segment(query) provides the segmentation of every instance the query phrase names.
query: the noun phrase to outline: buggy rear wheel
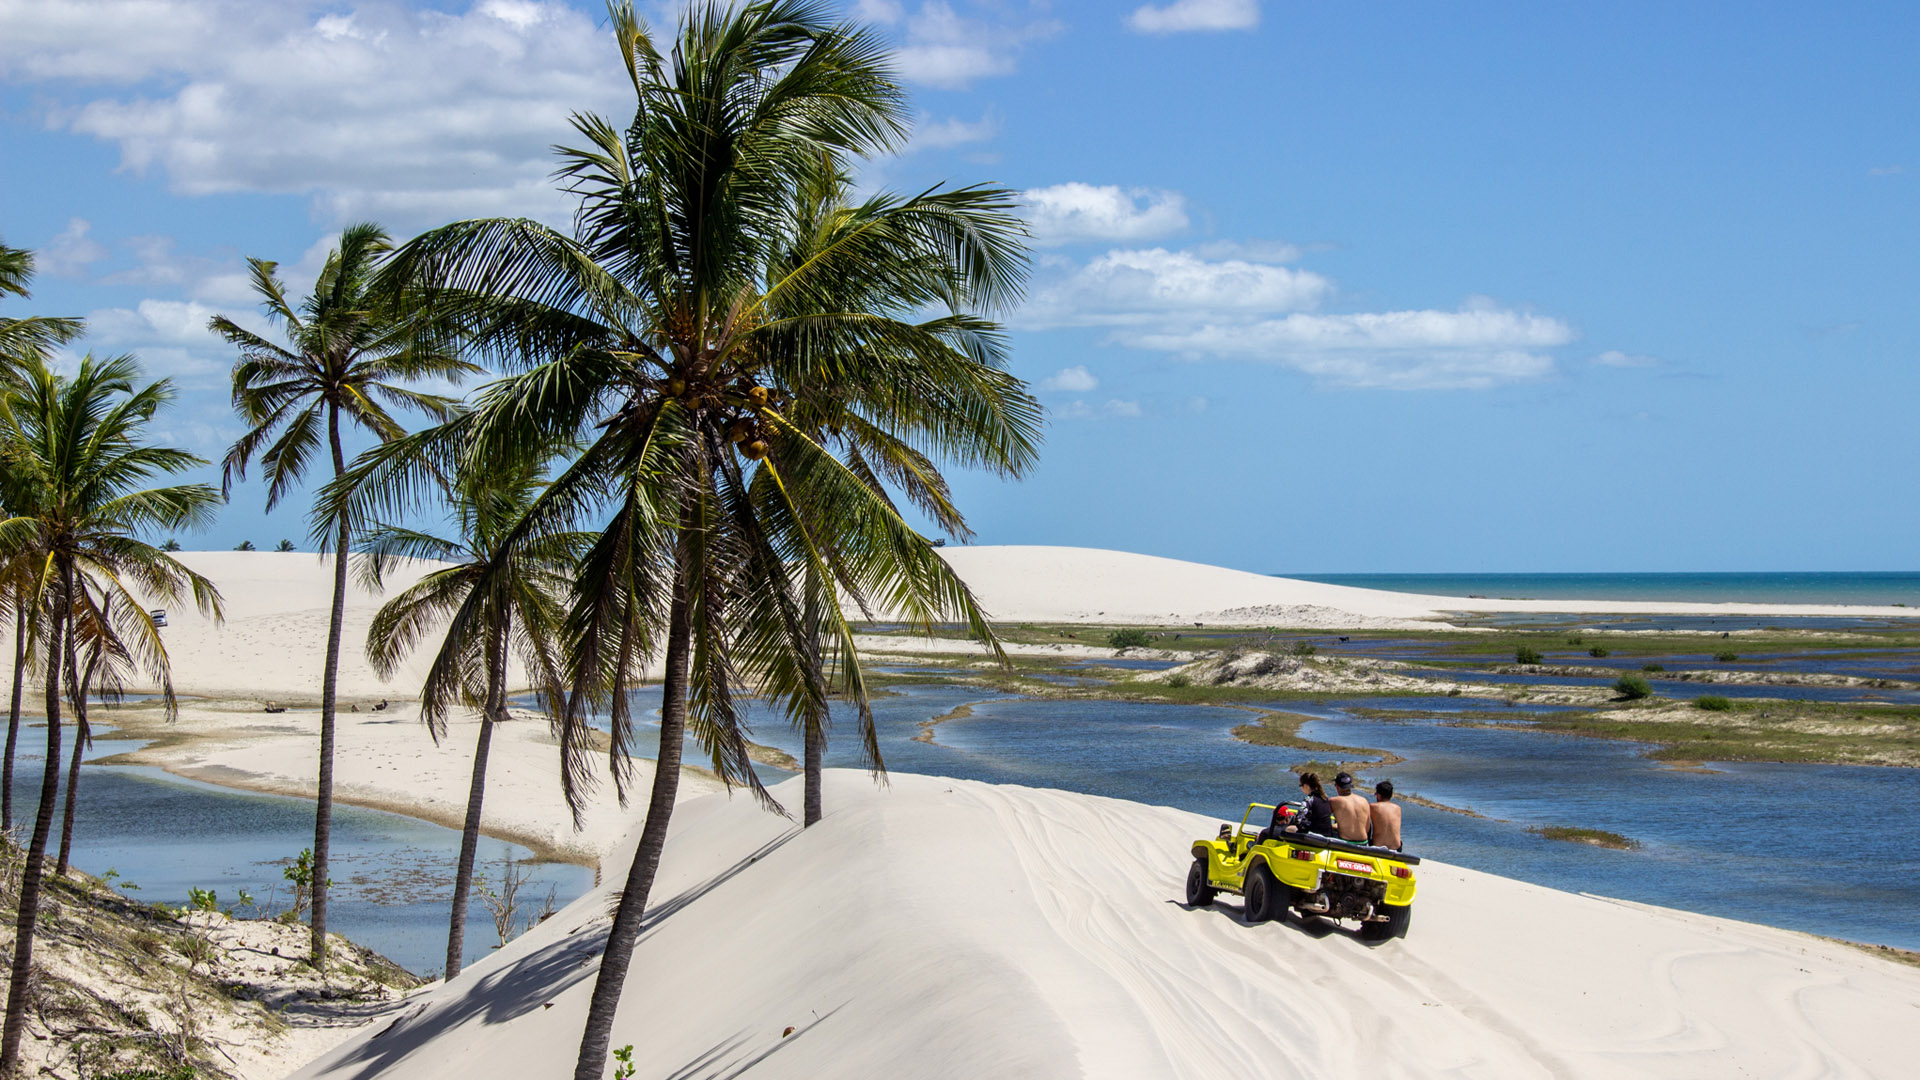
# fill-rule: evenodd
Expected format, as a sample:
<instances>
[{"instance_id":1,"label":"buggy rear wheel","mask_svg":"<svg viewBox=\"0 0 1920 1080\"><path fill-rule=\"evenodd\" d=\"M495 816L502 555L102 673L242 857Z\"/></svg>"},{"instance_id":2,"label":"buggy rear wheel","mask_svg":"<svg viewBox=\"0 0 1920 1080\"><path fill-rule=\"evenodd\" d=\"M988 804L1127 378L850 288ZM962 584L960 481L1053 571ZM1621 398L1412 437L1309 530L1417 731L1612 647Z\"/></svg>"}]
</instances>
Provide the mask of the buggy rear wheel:
<instances>
[{"instance_id":1,"label":"buggy rear wheel","mask_svg":"<svg viewBox=\"0 0 1920 1080\"><path fill-rule=\"evenodd\" d=\"M1245 915L1249 922L1260 923L1280 917L1284 914L1285 899L1283 889L1263 862L1249 869L1244 887Z\"/></svg>"},{"instance_id":2,"label":"buggy rear wheel","mask_svg":"<svg viewBox=\"0 0 1920 1080\"><path fill-rule=\"evenodd\" d=\"M1208 881L1208 863L1205 858L1195 857L1187 877L1185 893L1187 906L1192 907L1206 907L1212 905L1218 891Z\"/></svg>"},{"instance_id":3,"label":"buggy rear wheel","mask_svg":"<svg viewBox=\"0 0 1920 1080\"><path fill-rule=\"evenodd\" d=\"M1381 909L1387 917L1384 921L1365 922L1361 924L1361 936L1364 940L1379 941L1405 937L1411 922L1411 905L1399 906L1382 904Z\"/></svg>"}]
</instances>

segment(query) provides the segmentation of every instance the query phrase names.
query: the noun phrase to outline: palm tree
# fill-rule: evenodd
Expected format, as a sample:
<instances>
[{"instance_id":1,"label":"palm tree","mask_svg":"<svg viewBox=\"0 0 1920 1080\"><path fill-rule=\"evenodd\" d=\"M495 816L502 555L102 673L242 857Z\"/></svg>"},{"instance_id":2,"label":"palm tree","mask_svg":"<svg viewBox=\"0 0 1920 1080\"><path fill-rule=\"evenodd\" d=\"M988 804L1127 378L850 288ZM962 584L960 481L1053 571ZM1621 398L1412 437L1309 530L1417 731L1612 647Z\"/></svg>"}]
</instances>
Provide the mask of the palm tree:
<instances>
[{"instance_id":1,"label":"palm tree","mask_svg":"<svg viewBox=\"0 0 1920 1080\"><path fill-rule=\"evenodd\" d=\"M484 389L463 439L442 439L432 469L489 468L567 438L585 446L505 540L509 549L590 520L604 523L578 574L568 636L569 697L560 720L568 798L577 801L591 776L579 763L585 710L607 709L615 792L626 797L630 691L649 659L664 658L660 742L646 818L605 947L576 1064L576 1080L601 1076L617 1005L668 830L686 733L696 735L720 777L757 788L733 695L735 683L753 684L795 713L826 700L821 672L830 661L843 691L865 710L866 689L841 595L881 604L916 624L958 617L983 641L995 641L969 590L876 489L784 412L816 379L851 396L847 413L965 462L1004 460L1015 472L1030 460L1040 412L1022 383L1003 372L997 328L975 314L1016 298L1027 267L1011 192L991 187L881 197L860 206L861 222L801 265L780 266L799 225L798 191L821 166L899 144L907 109L877 38L798 0L702 4L691 11L669 61L624 3L610 17L638 104L624 131L593 115L573 120L587 148L561 151L564 186L581 200L571 238L527 220L468 220L428 232L396 253L387 270L394 282L424 289L435 315L471 334L476 349L527 368ZM816 664L801 609L807 596L819 600L831 655ZM837 279L861 276L881 303L845 310ZM908 318L925 307L954 313L929 323ZM796 572L832 585L805 591Z\"/></svg>"},{"instance_id":2,"label":"palm tree","mask_svg":"<svg viewBox=\"0 0 1920 1080\"><path fill-rule=\"evenodd\" d=\"M400 435L404 429L388 408L412 409L441 420L452 414L449 398L410 389L403 383L436 378L456 381L478 369L418 333L420 322L409 314L407 298L374 296L367 287L380 258L391 249L388 235L374 224L347 227L322 269L311 293L296 311L272 261L250 259L252 283L270 320L284 332L290 347L278 345L218 315L209 327L241 351L232 375L232 402L250 429L232 446L223 464L223 492L259 457L268 483L267 507L270 511L304 476L310 460L325 441L336 478L347 468L341 429L343 420L383 441ZM339 652L347 584L350 535L345 517L320 526L321 550L333 549L334 586L322 685L311 923L311 959L316 966L325 964L328 879Z\"/></svg>"},{"instance_id":3,"label":"palm tree","mask_svg":"<svg viewBox=\"0 0 1920 1080\"><path fill-rule=\"evenodd\" d=\"M296 550L294 543L289 539L282 539L276 546L274 551L284 553L290 553Z\"/></svg>"},{"instance_id":4,"label":"palm tree","mask_svg":"<svg viewBox=\"0 0 1920 1080\"><path fill-rule=\"evenodd\" d=\"M585 534L557 533L509 549L503 543L545 486L540 470L523 462L507 467L464 472L445 491L458 529L456 540L396 526L379 526L364 541L363 575L369 588L380 589L385 568L398 556L452 563L432 572L391 600L377 613L368 633L367 654L381 677L392 678L402 660L427 634L446 628L422 691L422 716L437 742L444 732L447 708L456 702L480 711L480 721L452 904L444 977L449 982L461 972L468 904L481 825L487 764L494 725L506 721L510 658L515 653L550 703L564 695L553 645L562 635L567 591L577 557L589 539ZM353 485L356 474L417 455L420 437L407 437L371 451L350 471L347 482Z\"/></svg>"},{"instance_id":5,"label":"palm tree","mask_svg":"<svg viewBox=\"0 0 1920 1080\"><path fill-rule=\"evenodd\" d=\"M118 694L124 685L123 677L135 659L125 639L138 640L143 632L151 632L152 622L125 617L124 609L114 603L113 595L102 591L86 574L77 576L77 605L68 624L67 664L68 700L74 716L75 737L66 780L61 835L56 862L55 877L64 877L69 868L83 755L93 743L88 713L88 694L98 685L103 694ZM168 699L172 696L170 671L163 665L156 674ZM147 643L147 653L164 652L157 640Z\"/></svg>"},{"instance_id":6,"label":"palm tree","mask_svg":"<svg viewBox=\"0 0 1920 1080\"><path fill-rule=\"evenodd\" d=\"M12 833L12 785L26 669L28 662L28 607L23 594L25 563L18 567L0 565L0 576L9 580L4 603L14 613L14 672L2 771L0 775L0 834ZM52 346L77 338L84 330L83 320L59 317L0 318L0 384L12 384L19 378L20 367ZM0 244L0 297L11 295L27 299L34 272L33 253ZM0 493L0 514L6 513L6 496ZM5 490L7 479L0 475L0 492Z\"/></svg>"},{"instance_id":7,"label":"palm tree","mask_svg":"<svg viewBox=\"0 0 1920 1080\"><path fill-rule=\"evenodd\" d=\"M0 363L10 369L25 362L29 356L39 355L52 346L73 340L84 332L84 321L76 318L43 316L24 318L0 317ZM30 295L29 287L34 274L34 258L30 251L0 245L0 297L11 295L25 298Z\"/></svg>"},{"instance_id":8,"label":"palm tree","mask_svg":"<svg viewBox=\"0 0 1920 1080\"><path fill-rule=\"evenodd\" d=\"M140 598L179 600L189 592L202 612L218 619L221 598L210 582L135 536L149 530L205 526L221 502L218 492L203 483L144 488L149 481L207 464L185 451L145 443L145 427L174 394L166 379L137 387L138 366L128 357L99 360L88 355L71 378L58 377L36 358L24 366L18 385L0 406L0 445L5 445L16 491L6 519L0 521L0 557L31 559L39 568L29 619L46 625L28 632L45 646L47 748L39 802L20 885L4 1035L0 1037L0 1076L15 1073L25 1021L44 862L60 782L63 672L73 655L70 628L80 607L80 580L91 578L116 607L124 608L123 626L140 628L129 643L144 665L156 671L166 668L164 649Z\"/></svg>"}]
</instances>

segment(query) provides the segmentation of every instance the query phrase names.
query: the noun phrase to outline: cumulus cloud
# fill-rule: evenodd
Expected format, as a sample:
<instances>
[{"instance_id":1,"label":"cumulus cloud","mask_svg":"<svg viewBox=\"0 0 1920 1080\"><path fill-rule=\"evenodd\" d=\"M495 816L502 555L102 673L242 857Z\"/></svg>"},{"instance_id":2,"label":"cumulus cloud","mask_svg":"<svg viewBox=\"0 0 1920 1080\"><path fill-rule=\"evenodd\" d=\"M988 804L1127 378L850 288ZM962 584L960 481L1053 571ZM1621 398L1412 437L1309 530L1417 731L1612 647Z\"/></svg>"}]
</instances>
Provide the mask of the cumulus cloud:
<instances>
[{"instance_id":1,"label":"cumulus cloud","mask_svg":"<svg viewBox=\"0 0 1920 1080\"><path fill-rule=\"evenodd\" d=\"M568 138L567 115L575 109L617 113L625 105L611 42L590 14L558 0L473 0L462 10L417 9L389 0L367 0L346 11L324 3L260 4L235 0L72 0L59 4L0 0L0 75L37 84L51 126L101 139L119 147L122 167L137 174L159 170L180 193L259 192L305 194L328 220L377 216L415 223L479 214L530 213L563 220L566 201L552 188L550 144Z\"/></svg>"},{"instance_id":2,"label":"cumulus cloud","mask_svg":"<svg viewBox=\"0 0 1920 1080\"><path fill-rule=\"evenodd\" d=\"M1134 10L1126 19L1126 25L1138 32L1156 34L1197 31L1245 30L1257 27L1260 19L1258 0L1176 0L1162 5L1144 5Z\"/></svg>"},{"instance_id":3,"label":"cumulus cloud","mask_svg":"<svg viewBox=\"0 0 1920 1080\"><path fill-rule=\"evenodd\" d=\"M1189 223L1184 196L1175 191L1070 182L1026 190L1022 195L1034 243L1045 246L1091 241L1139 241L1168 235L1186 229Z\"/></svg>"},{"instance_id":4,"label":"cumulus cloud","mask_svg":"<svg viewBox=\"0 0 1920 1080\"><path fill-rule=\"evenodd\" d=\"M1017 318L1027 327L1153 325L1171 318L1186 320L1231 314L1246 317L1314 308L1328 293L1332 285L1323 277L1309 271L1236 259L1211 261L1189 252L1156 248L1111 250L1066 274L1042 280Z\"/></svg>"},{"instance_id":5,"label":"cumulus cloud","mask_svg":"<svg viewBox=\"0 0 1920 1080\"><path fill-rule=\"evenodd\" d=\"M1357 388L1418 389L1475 389L1547 376L1557 368L1553 357L1542 350L1567 344L1575 337L1571 327L1559 319L1502 309L1479 300L1457 311L1419 310L1347 314L1298 314L1237 324L1154 329L1130 333L1121 338L1127 344L1200 358L1217 357L1273 362L1307 373L1329 384Z\"/></svg>"},{"instance_id":6,"label":"cumulus cloud","mask_svg":"<svg viewBox=\"0 0 1920 1080\"><path fill-rule=\"evenodd\" d=\"M1013 318L1019 329L1106 328L1108 343L1167 353L1188 360L1218 359L1270 363L1298 370L1329 386L1402 389L1474 389L1545 377L1557 370L1553 350L1572 342L1577 335L1563 320L1508 308L1486 298L1471 298L1457 310L1322 313L1335 294L1334 282L1313 271L1247 257L1210 258L1205 252L1262 252L1272 259L1298 256L1292 246L1215 243L1189 250L1117 248L1083 262L1055 255L1044 258L1029 301ZM1596 363L1622 365L1642 360L1612 351L1594 359ZM1189 409L1204 410L1205 402L1189 402Z\"/></svg>"},{"instance_id":7,"label":"cumulus cloud","mask_svg":"<svg viewBox=\"0 0 1920 1080\"><path fill-rule=\"evenodd\" d=\"M1097 388L1099 384L1097 379L1085 365L1076 365L1061 370L1049 377L1040 381L1037 389L1050 392L1062 392L1085 393Z\"/></svg>"},{"instance_id":8,"label":"cumulus cloud","mask_svg":"<svg viewBox=\"0 0 1920 1080\"><path fill-rule=\"evenodd\" d=\"M895 52L896 69L905 80L946 89L962 89L979 79L1013 73L1019 52L1029 43L1057 34L1061 24L1045 17L1008 20L1000 4L990 7L997 18L985 19L964 17L944 0L927 0L911 13L894 0L859 0L851 13L857 20L899 29L900 42ZM1046 4L1034 4L1035 10L1044 11Z\"/></svg>"},{"instance_id":9,"label":"cumulus cloud","mask_svg":"<svg viewBox=\"0 0 1920 1080\"><path fill-rule=\"evenodd\" d=\"M36 268L55 277L79 277L87 274L91 265L108 257L107 249L91 237L91 222L83 218L70 218L65 228L36 253Z\"/></svg>"}]
</instances>

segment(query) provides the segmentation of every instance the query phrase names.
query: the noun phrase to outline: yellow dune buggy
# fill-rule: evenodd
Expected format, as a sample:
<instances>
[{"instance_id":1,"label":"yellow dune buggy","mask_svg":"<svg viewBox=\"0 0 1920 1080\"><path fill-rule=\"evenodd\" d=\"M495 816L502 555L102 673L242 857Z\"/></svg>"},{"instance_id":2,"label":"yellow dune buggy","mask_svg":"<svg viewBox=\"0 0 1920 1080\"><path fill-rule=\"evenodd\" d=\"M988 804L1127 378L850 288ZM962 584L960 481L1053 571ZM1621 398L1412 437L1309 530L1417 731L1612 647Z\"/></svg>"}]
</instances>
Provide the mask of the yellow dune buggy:
<instances>
[{"instance_id":1,"label":"yellow dune buggy","mask_svg":"<svg viewBox=\"0 0 1920 1080\"><path fill-rule=\"evenodd\" d=\"M1280 834L1285 838L1259 839L1260 828L1248 828L1256 810L1271 810L1286 818L1294 808L1251 803L1239 826L1222 825L1218 836L1193 842L1193 862L1186 883L1186 903L1193 907L1209 906L1220 891L1244 896L1246 919L1255 923L1283 917L1289 908L1308 916L1358 920L1364 940L1386 940L1407 935L1416 885L1414 868L1421 859L1404 853L1304 832Z\"/></svg>"}]
</instances>

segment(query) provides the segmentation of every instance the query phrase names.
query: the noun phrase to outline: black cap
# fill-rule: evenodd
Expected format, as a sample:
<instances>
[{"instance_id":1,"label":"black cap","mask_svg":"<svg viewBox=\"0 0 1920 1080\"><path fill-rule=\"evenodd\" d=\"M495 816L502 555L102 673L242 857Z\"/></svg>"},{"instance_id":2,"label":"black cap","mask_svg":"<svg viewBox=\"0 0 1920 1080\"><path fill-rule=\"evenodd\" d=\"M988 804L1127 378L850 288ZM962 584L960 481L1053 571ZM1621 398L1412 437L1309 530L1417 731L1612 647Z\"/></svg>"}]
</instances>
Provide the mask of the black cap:
<instances>
[{"instance_id":1,"label":"black cap","mask_svg":"<svg viewBox=\"0 0 1920 1080\"><path fill-rule=\"evenodd\" d=\"M1336 786L1342 788L1349 788L1353 786L1354 779L1349 773L1342 771L1334 779Z\"/></svg>"}]
</instances>

